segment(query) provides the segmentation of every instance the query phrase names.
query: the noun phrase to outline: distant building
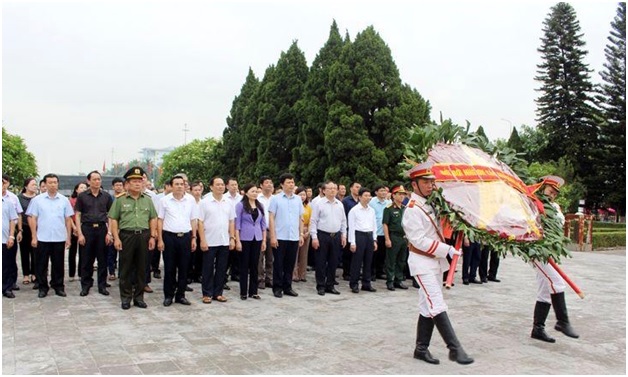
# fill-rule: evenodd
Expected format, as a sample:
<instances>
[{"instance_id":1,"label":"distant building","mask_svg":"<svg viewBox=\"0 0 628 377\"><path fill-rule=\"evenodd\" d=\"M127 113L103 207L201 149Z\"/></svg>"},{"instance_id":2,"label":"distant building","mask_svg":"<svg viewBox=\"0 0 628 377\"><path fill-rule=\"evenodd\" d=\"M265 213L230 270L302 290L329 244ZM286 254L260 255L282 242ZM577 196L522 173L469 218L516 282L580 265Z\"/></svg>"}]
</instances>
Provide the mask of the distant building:
<instances>
[{"instance_id":1,"label":"distant building","mask_svg":"<svg viewBox=\"0 0 628 377\"><path fill-rule=\"evenodd\" d=\"M146 161L147 160L153 162L156 166L160 166L163 161L163 157L174 150L176 148L171 146L167 148L144 148L138 152L142 154L142 160Z\"/></svg>"}]
</instances>

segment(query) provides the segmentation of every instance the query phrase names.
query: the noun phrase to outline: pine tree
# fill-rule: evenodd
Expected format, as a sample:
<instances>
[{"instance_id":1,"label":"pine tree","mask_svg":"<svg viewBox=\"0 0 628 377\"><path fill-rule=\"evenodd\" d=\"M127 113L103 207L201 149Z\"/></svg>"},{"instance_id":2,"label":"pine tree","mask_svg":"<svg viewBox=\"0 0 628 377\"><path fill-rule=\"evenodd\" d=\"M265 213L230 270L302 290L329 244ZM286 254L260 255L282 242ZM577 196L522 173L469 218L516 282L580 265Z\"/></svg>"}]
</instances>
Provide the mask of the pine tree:
<instances>
[{"instance_id":1,"label":"pine tree","mask_svg":"<svg viewBox=\"0 0 628 377\"><path fill-rule=\"evenodd\" d=\"M516 128L513 127L513 129L509 138L506 144L506 146L513 149L518 152L523 152L523 146L522 141Z\"/></svg>"},{"instance_id":2,"label":"pine tree","mask_svg":"<svg viewBox=\"0 0 628 377\"><path fill-rule=\"evenodd\" d=\"M574 166L579 177L592 177L593 169L591 154L597 147L597 126L594 120L595 114L591 94L593 89L589 75L591 71L584 62L587 52L584 48L584 43L575 11L569 3L561 2L553 7L544 22L542 44L538 50L541 54L543 61L537 66L538 70L535 79L541 82L540 95L537 101L538 128L547 135L548 143L540 154L542 159L556 161L564 155Z\"/></svg>"},{"instance_id":3,"label":"pine tree","mask_svg":"<svg viewBox=\"0 0 628 377\"><path fill-rule=\"evenodd\" d=\"M624 214L626 202L626 142L625 138L626 130L626 2L618 4L617 14L611 25L612 29L608 38L610 42L605 49L605 53L607 61L604 65L604 69L600 74L605 83L601 85L600 93L598 97L604 121L600 130L601 151L600 162L598 168L601 180L604 184L604 198L605 204L619 210Z\"/></svg>"}]
</instances>

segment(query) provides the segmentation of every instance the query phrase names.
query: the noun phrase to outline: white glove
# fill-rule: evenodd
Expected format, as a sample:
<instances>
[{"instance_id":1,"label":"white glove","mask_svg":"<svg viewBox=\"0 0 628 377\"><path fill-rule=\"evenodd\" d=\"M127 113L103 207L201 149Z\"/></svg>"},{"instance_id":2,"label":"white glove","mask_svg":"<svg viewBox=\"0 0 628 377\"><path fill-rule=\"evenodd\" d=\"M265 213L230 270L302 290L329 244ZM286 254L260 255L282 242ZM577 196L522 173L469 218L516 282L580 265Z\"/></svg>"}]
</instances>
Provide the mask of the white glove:
<instances>
[{"instance_id":1,"label":"white glove","mask_svg":"<svg viewBox=\"0 0 628 377\"><path fill-rule=\"evenodd\" d=\"M448 254L452 259L454 255L462 255L462 252L458 250L457 251L454 247L450 247L449 252L448 250Z\"/></svg>"}]
</instances>

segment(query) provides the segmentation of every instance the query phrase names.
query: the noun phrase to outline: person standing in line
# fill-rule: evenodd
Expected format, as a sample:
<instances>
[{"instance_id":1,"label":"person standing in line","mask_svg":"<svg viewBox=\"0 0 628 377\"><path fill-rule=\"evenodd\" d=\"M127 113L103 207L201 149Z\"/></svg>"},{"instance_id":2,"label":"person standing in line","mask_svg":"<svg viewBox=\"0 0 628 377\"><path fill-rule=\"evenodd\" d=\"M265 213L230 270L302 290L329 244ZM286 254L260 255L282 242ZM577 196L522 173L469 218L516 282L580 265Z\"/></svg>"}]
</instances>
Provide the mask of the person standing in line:
<instances>
[{"instance_id":1,"label":"person standing in line","mask_svg":"<svg viewBox=\"0 0 628 377\"><path fill-rule=\"evenodd\" d=\"M130 309L132 299L134 306L141 308L148 308L143 296L145 291L148 250L155 248L157 236L157 214L151 198L145 194L143 177L145 174L143 168L135 166L128 170L124 176L126 184L127 193L114 201L109 212L111 230L114 240L114 247L120 254L120 280L119 285L120 289L121 309L126 310Z\"/></svg>"},{"instance_id":2,"label":"person standing in line","mask_svg":"<svg viewBox=\"0 0 628 377\"><path fill-rule=\"evenodd\" d=\"M235 211L235 205L241 201L243 197L240 193L237 179L234 177L229 177L226 182L226 186L227 192L223 195L231 203ZM229 276L231 281L239 281L239 253L234 248L229 250L229 255L227 268L229 272ZM228 290L229 288L227 285L226 287ZM225 280L226 285L227 280Z\"/></svg>"},{"instance_id":3,"label":"person standing in line","mask_svg":"<svg viewBox=\"0 0 628 377\"><path fill-rule=\"evenodd\" d=\"M152 253L150 264L150 269L155 279L161 279L160 262L162 258L162 251L157 248ZM172 192L172 186L170 181L164 182L164 187L162 192L157 194L151 198L156 210L159 214L161 199Z\"/></svg>"},{"instance_id":4,"label":"person standing in line","mask_svg":"<svg viewBox=\"0 0 628 377\"><path fill-rule=\"evenodd\" d=\"M566 284L564 280L556 270L550 264L537 261L530 262L535 269L538 288L537 291L537 299L534 311L534 315L533 328L531 334L531 338L551 343L555 343L555 339L549 336L544 330L546 321L550 308L553 306L557 322L554 328L569 337L574 338L580 338L571 325L568 315L564 292L566 288ZM565 219L560 207L555 200L564 184L564 179L560 177L549 175L541 178L541 185L538 190L549 198L553 207L557 210L556 215L563 226Z\"/></svg>"},{"instance_id":5,"label":"person standing in line","mask_svg":"<svg viewBox=\"0 0 628 377\"><path fill-rule=\"evenodd\" d=\"M190 265L189 266L187 283L190 284L194 282L197 283L202 283L202 262L203 254L200 248L200 236L198 233L198 228L197 226L195 235L197 238L196 248L191 251ZM190 186L190 194L194 197L197 208L202 199L203 189L204 189L203 185L201 181L194 181Z\"/></svg>"},{"instance_id":6,"label":"person standing in line","mask_svg":"<svg viewBox=\"0 0 628 377\"><path fill-rule=\"evenodd\" d=\"M173 191L161 199L159 206L157 228L158 239L157 250L162 251L164 262L164 306L170 306L173 301L185 305L192 305L185 297L187 282L187 276L192 250L196 250L197 236L197 221L199 217L199 209L194 197L186 192L185 179L177 174L168 182Z\"/></svg>"},{"instance_id":7,"label":"person standing in line","mask_svg":"<svg viewBox=\"0 0 628 377\"><path fill-rule=\"evenodd\" d=\"M346 186L342 184L338 185L338 190L337 199L342 202L346 195Z\"/></svg>"},{"instance_id":8,"label":"person standing in line","mask_svg":"<svg viewBox=\"0 0 628 377\"><path fill-rule=\"evenodd\" d=\"M15 298L13 291L14 282L17 278L17 273L16 254L11 251L16 249L12 248L16 241L15 232L16 225L19 217L13 204L3 198L2 201L2 296L9 298Z\"/></svg>"},{"instance_id":9,"label":"person standing in line","mask_svg":"<svg viewBox=\"0 0 628 377\"><path fill-rule=\"evenodd\" d=\"M363 187L358 191L359 203L350 210L347 220L348 224L348 240L350 244L350 250L353 254L351 265L350 282L350 287L353 293L359 293L358 283L360 276L360 269L362 272L362 291L376 292L376 289L371 286L371 270L373 257L373 253L377 250L377 227L375 211L369 205L371 198L370 190Z\"/></svg>"},{"instance_id":10,"label":"person standing in line","mask_svg":"<svg viewBox=\"0 0 628 377\"><path fill-rule=\"evenodd\" d=\"M37 182L35 178L30 177L25 180L21 192L18 197L20 204L24 211L21 215L22 221L22 238L19 242L19 246L21 258L21 262L23 274L23 284L35 283L35 256L33 247L31 245L32 236L28 224L28 219L25 212L27 210L31 200L37 195Z\"/></svg>"},{"instance_id":11,"label":"person standing in line","mask_svg":"<svg viewBox=\"0 0 628 377\"><path fill-rule=\"evenodd\" d=\"M148 249L148 255L145 261L146 265L144 274L145 278L144 291L147 293L153 293L153 289L149 285L152 281L151 276L152 268L154 259L157 259L156 265L159 266L159 262L161 255L156 256L157 251L155 247L157 243L157 236L155 232L155 238L154 247ZM157 195L152 189L152 184L147 175L146 172L143 172L142 179L142 194L147 197L153 201L153 206L157 212L157 207L155 204L154 199ZM161 273L155 275L155 279L161 279Z\"/></svg>"},{"instance_id":12,"label":"person standing in line","mask_svg":"<svg viewBox=\"0 0 628 377\"><path fill-rule=\"evenodd\" d=\"M475 284L482 284L482 281L477 278L477 273L480 262L481 253L480 248L480 243L476 242L470 242L468 238L464 236L463 248L462 279L464 285Z\"/></svg>"},{"instance_id":13,"label":"person standing in line","mask_svg":"<svg viewBox=\"0 0 628 377\"><path fill-rule=\"evenodd\" d=\"M391 204L391 200L387 198L388 194L388 190L386 186L381 183L374 188L375 197L370 200L369 204L375 211L377 227L377 244L378 242L377 252L374 253L372 267L372 281L375 281L377 278L382 279L386 278L385 273L386 245L383 227L383 217L384 209Z\"/></svg>"},{"instance_id":14,"label":"person standing in line","mask_svg":"<svg viewBox=\"0 0 628 377\"><path fill-rule=\"evenodd\" d=\"M345 211L345 215L348 219L348 214L351 209L359 203L359 196L358 194L361 187L361 183L353 181L350 186L350 195L346 196L342 201ZM349 281L350 279L351 261L354 254L350 251L350 245L348 241L343 251L341 258L342 258L343 278L344 280Z\"/></svg>"},{"instance_id":15,"label":"person standing in line","mask_svg":"<svg viewBox=\"0 0 628 377\"><path fill-rule=\"evenodd\" d=\"M304 212L302 217L303 227L302 233L304 242L299 248L297 253L297 257L292 276L293 282L307 282L306 277L308 257L308 253L310 245L310 237L309 230L312 208L309 204L306 192L307 192L306 187L299 187L296 191L296 193L302 200Z\"/></svg>"},{"instance_id":16,"label":"person standing in line","mask_svg":"<svg viewBox=\"0 0 628 377\"><path fill-rule=\"evenodd\" d=\"M269 213L270 234L274 257L273 276L273 293L278 299L285 295L297 297L298 293L292 289L292 274L298 248L303 245L303 225L302 218L304 211L301 199L294 192L295 187L294 176L290 173L284 173L279 178L282 192L273 197L270 204Z\"/></svg>"},{"instance_id":17,"label":"person standing in line","mask_svg":"<svg viewBox=\"0 0 628 377\"><path fill-rule=\"evenodd\" d=\"M214 300L220 302L226 302L227 298L223 296L224 286L226 281L227 263L230 249L235 249L235 208L230 201L224 197L225 187L223 179L219 177L213 177L209 184L211 192L200 202L198 226L203 257L202 284L202 303L209 304Z\"/></svg>"},{"instance_id":18,"label":"person standing in line","mask_svg":"<svg viewBox=\"0 0 628 377\"><path fill-rule=\"evenodd\" d=\"M15 236L15 241L9 251L17 255L18 244L20 243L23 238L23 225L27 225L22 222L22 215L24 211L17 196L15 194L8 190L11 182L9 176L4 173L2 177L3 182L2 189L2 196L4 200L12 204L15 208L16 212L19 216L15 230L15 234L11 234ZM12 286L12 290L16 291L21 290L17 284L17 273Z\"/></svg>"},{"instance_id":19,"label":"person standing in line","mask_svg":"<svg viewBox=\"0 0 628 377\"><path fill-rule=\"evenodd\" d=\"M404 283L405 278L404 269L407 259L407 243L402 225L402 219L405 208L403 204L403 200L406 196L406 192L402 184L395 184L391 190L393 202L388 206L384 210L382 222L385 240L385 246L387 249L385 263L387 281L386 284L388 290L393 291L397 288L402 289L409 289Z\"/></svg>"},{"instance_id":20,"label":"person standing in line","mask_svg":"<svg viewBox=\"0 0 628 377\"><path fill-rule=\"evenodd\" d=\"M475 362L463 349L453 329L447 313L448 308L443 298L441 283L443 271L450 269L445 256L461 255L460 251L445 242L439 220L433 207L427 203L427 199L435 188L435 176L432 172L430 163L420 163L408 172L413 190L402 219L402 225L409 243L409 251L408 263L411 273L419 284L419 313L414 358L438 365L440 361L432 356L428 348L430 343L434 326L438 329L449 350L449 359L460 364L469 364Z\"/></svg>"},{"instance_id":21,"label":"person standing in line","mask_svg":"<svg viewBox=\"0 0 628 377\"><path fill-rule=\"evenodd\" d=\"M259 181L259 184L262 191L257 198L264 208L264 218L266 222L266 248L262 247L258 264L258 285L259 289L264 289L273 285L273 253L272 249L269 245L270 237L268 220L269 222L269 213L270 203L273 196L274 186L272 179L268 176L262 176Z\"/></svg>"},{"instance_id":22,"label":"person standing in line","mask_svg":"<svg viewBox=\"0 0 628 377\"><path fill-rule=\"evenodd\" d=\"M108 296L107 283L107 245L113 244L113 235L108 229L108 213L113 203L113 199L110 194L102 190L102 175L97 171L92 171L86 176L89 183L89 189L79 194L76 200L75 209L75 229L77 229L78 241L82 255L79 259L81 271L81 296L87 296L94 283L93 275L95 259L98 265L97 274L98 293Z\"/></svg>"},{"instance_id":23,"label":"person standing in line","mask_svg":"<svg viewBox=\"0 0 628 377\"><path fill-rule=\"evenodd\" d=\"M266 229L267 229L263 206L258 199L257 188L255 184L248 184L243 187L245 195L240 203L236 204L235 232L236 238L236 249L240 253L240 299L246 300L248 291L248 297L255 299L260 299L258 292L258 267L260 250L266 247Z\"/></svg>"},{"instance_id":24,"label":"person standing in line","mask_svg":"<svg viewBox=\"0 0 628 377\"><path fill-rule=\"evenodd\" d=\"M107 259L108 271L109 275L108 280L112 281L116 279L116 275L115 273L117 266L117 252L114 247L112 243L106 246L108 258ZM112 189L114 192L113 199L114 201L125 194L124 181L121 177L117 177L112 180ZM109 224L108 228L111 230L111 226Z\"/></svg>"},{"instance_id":25,"label":"person standing in line","mask_svg":"<svg viewBox=\"0 0 628 377\"><path fill-rule=\"evenodd\" d=\"M334 288L335 274L339 255L342 249L346 244L347 221L341 201L336 198L337 186L333 181L327 181L323 186L324 198L318 201L317 205L313 207L312 216L310 222L310 233L312 245L315 255L315 264L316 268L315 272L317 293L322 296L328 293L337 295L341 293Z\"/></svg>"},{"instance_id":26,"label":"person standing in line","mask_svg":"<svg viewBox=\"0 0 628 377\"><path fill-rule=\"evenodd\" d=\"M68 199L58 192L58 176L54 174L46 174L44 178L46 185L46 193L39 195L32 200L26 213L29 218L28 220L32 235L31 246L36 249L36 259L37 279L39 283L39 299L47 296L50 286L54 289L57 296L65 297L64 282L64 263L65 249L70 247L73 210ZM51 278L49 286L47 278L49 260L51 264Z\"/></svg>"},{"instance_id":27,"label":"person standing in line","mask_svg":"<svg viewBox=\"0 0 628 377\"><path fill-rule=\"evenodd\" d=\"M72 227L71 242L68 255L69 281L73 282L77 273L80 281L82 272L81 265L82 267L83 253L83 246L78 243L78 230L76 224L76 213L72 217ZM77 200L78 195L86 191L88 187L87 182L78 182L75 186L69 200L74 211ZM78 264L77 261L77 255L78 257Z\"/></svg>"}]
</instances>

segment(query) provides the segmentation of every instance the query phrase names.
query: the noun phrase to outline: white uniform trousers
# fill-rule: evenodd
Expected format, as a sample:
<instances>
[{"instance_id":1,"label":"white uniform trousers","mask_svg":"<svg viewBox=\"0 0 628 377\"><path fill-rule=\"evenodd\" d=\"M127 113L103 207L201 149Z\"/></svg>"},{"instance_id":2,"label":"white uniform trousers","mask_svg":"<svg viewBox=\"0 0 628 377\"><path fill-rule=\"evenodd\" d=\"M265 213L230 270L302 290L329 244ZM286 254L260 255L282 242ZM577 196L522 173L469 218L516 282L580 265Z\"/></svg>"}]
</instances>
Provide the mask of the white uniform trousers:
<instances>
[{"instance_id":1,"label":"white uniform trousers","mask_svg":"<svg viewBox=\"0 0 628 377\"><path fill-rule=\"evenodd\" d=\"M533 261L532 264L536 272L536 278L538 287L537 294L537 301L543 302L551 304L552 303L550 294L554 294L564 292L566 288L566 283L556 270L551 265L537 261Z\"/></svg>"},{"instance_id":2,"label":"white uniform trousers","mask_svg":"<svg viewBox=\"0 0 628 377\"><path fill-rule=\"evenodd\" d=\"M430 318L435 316L443 312L447 311L448 307L445 303L442 291L442 273L432 273L416 275L414 277L420 286L419 293L419 311L422 316Z\"/></svg>"}]
</instances>

